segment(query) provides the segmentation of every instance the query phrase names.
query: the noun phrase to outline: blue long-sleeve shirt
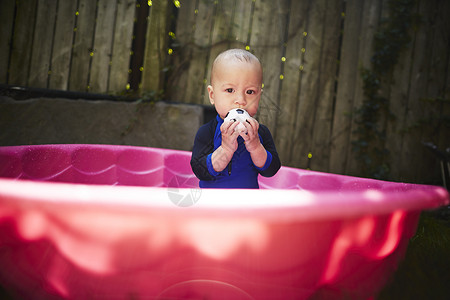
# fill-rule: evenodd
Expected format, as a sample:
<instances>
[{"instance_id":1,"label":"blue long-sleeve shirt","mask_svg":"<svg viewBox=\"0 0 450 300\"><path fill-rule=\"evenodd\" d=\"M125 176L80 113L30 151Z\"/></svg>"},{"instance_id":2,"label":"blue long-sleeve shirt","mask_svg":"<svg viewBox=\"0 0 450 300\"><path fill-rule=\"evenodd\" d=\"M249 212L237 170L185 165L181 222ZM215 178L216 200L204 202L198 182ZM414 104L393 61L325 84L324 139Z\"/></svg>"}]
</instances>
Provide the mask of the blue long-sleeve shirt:
<instances>
[{"instance_id":1,"label":"blue long-sleeve shirt","mask_svg":"<svg viewBox=\"0 0 450 300\"><path fill-rule=\"evenodd\" d=\"M249 152L245 148L243 137L237 137L238 147L227 167L222 172L216 172L213 168L211 160L212 153L221 145L222 139L220 127L224 121L217 114L216 118L201 127L198 131L195 140L191 160L191 166L194 173L200 180L199 186L202 188L259 188L258 182L257 178L259 174L266 177L270 177L276 174L281 165L275 146L273 139L267 127L260 124L258 132L261 143L267 151L267 158L265 164L261 169L254 165Z\"/></svg>"}]
</instances>

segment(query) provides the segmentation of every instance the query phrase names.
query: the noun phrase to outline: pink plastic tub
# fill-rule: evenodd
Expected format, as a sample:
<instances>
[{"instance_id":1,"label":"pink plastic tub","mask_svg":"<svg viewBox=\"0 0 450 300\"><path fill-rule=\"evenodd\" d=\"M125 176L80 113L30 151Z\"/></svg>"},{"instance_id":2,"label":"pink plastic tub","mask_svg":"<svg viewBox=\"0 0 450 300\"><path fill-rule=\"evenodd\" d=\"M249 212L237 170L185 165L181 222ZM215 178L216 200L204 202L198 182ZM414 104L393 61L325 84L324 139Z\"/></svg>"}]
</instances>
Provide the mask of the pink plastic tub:
<instances>
[{"instance_id":1,"label":"pink plastic tub","mask_svg":"<svg viewBox=\"0 0 450 300\"><path fill-rule=\"evenodd\" d=\"M385 182L283 167L274 178L260 178L261 190L233 190L197 189L198 182L190 170L190 152L137 147L97 145L44 145L32 146L0 147L0 200L0 286L17 298L27 299L308 299L370 298L376 295L393 273L415 231L420 211L449 203L448 193L441 187Z\"/></svg>"}]
</instances>

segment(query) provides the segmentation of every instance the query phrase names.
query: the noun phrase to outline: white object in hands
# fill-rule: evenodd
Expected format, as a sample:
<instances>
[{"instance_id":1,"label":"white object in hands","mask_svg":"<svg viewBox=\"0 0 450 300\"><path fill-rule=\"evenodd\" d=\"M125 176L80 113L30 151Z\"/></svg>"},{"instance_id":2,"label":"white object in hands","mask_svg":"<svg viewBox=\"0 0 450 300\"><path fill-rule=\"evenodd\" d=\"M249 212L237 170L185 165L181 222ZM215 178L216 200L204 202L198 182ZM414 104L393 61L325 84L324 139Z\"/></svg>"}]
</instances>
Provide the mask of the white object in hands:
<instances>
[{"instance_id":1,"label":"white object in hands","mask_svg":"<svg viewBox=\"0 0 450 300\"><path fill-rule=\"evenodd\" d=\"M246 133L247 133L247 129L243 123L247 121L247 119L251 118L249 114L244 110L239 108L235 109L233 109L228 112L224 120L225 121L236 121L241 122L235 127L235 131Z\"/></svg>"}]
</instances>

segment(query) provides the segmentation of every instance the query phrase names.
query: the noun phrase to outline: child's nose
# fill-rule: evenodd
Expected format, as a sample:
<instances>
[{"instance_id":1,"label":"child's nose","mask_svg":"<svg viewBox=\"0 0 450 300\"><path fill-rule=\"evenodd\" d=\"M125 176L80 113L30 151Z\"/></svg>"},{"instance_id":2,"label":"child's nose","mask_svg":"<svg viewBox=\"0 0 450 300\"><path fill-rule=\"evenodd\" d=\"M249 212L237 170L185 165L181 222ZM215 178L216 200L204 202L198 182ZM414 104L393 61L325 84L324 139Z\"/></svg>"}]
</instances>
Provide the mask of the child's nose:
<instances>
[{"instance_id":1,"label":"child's nose","mask_svg":"<svg viewBox=\"0 0 450 300\"><path fill-rule=\"evenodd\" d=\"M245 95L244 93L236 93L235 103L240 105L244 105L246 104Z\"/></svg>"}]
</instances>

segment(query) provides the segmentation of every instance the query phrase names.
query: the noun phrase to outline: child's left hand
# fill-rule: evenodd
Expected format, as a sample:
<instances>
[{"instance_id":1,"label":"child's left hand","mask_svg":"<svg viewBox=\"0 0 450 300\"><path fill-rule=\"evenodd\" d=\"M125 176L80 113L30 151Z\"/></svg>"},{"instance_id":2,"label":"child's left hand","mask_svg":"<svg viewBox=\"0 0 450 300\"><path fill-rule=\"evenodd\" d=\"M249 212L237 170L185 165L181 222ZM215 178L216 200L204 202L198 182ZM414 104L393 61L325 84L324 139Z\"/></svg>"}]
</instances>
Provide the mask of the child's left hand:
<instances>
[{"instance_id":1,"label":"child's left hand","mask_svg":"<svg viewBox=\"0 0 450 300\"><path fill-rule=\"evenodd\" d=\"M255 150L261 145L258 133L259 125L258 121L253 118L248 118L247 122L243 123L244 125L247 129L247 133L240 132L240 136L244 139L245 146L247 150L251 153Z\"/></svg>"}]
</instances>

